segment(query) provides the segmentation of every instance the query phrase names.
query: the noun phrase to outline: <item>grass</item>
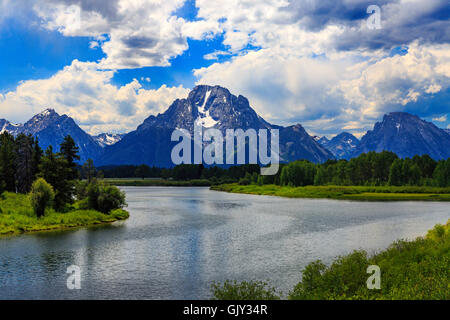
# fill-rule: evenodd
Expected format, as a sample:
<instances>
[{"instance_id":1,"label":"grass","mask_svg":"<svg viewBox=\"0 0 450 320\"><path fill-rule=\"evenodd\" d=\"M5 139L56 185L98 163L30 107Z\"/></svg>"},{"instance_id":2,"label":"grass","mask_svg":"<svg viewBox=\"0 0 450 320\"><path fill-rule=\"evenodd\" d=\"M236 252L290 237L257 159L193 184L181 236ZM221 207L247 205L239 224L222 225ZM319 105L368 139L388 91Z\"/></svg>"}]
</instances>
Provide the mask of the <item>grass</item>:
<instances>
[{"instance_id":1,"label":"grass","mask_svg":"<svg viewBox=\"0 0 450 320\"><path fill-rule=\"evenodd\" d=\"M212 190L248 194L277 196L293 198L324 198L344 200L386 201L416 200L429 201L450 201L450 188L426 187L404 186L400 187L388 186L375 187L369 186L314 186L296 187L272 185L249 185L225 184L210 187Z\"/></svg>"},{"instance_id":2,"label":"grass","mask_svg":"<svg viewBox=\"0 0 450 320\"><path fill-rule=\"evenodd\" d=\"M110 184L118 186L182 186L180 187L189 186L210 186L211 182L205 179L201 179L181 181L174 180L154 179L125 178L119 179L111 178L107 178L106 181Z\"/></svg>"},{"instance_id":3,"label":"grass","mask_svg":"<svg viewBox=\"0 0 450 320\"><path fill-rule=\"evenodd\" d=\"M17 194L5 192L0 199L0 235L19 234L28 232L47 231L101 224L127 219L129 215L127 211L121 209L113 210L109 215L92 210L80 210L76 202L71 211L64 213L55 212L54 210L48 209L44 217L37 218L32 209L28 196L21 194Z\"/></svg>"}]
</instances>

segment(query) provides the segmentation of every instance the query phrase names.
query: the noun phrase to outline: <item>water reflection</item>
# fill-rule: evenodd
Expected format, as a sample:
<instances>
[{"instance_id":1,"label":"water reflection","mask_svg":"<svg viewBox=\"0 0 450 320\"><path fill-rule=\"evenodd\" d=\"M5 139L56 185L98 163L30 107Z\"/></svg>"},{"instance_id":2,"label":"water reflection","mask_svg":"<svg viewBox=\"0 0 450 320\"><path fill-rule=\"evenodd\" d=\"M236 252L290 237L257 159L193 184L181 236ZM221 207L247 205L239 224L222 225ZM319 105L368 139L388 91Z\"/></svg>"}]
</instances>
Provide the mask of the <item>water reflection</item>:
<instances>
[{"instance_id":1,"label":"water reflection","mask_svg":"<svg viewBox=\"0 0 450 320\"><path fill-rule=\"evenodd\" d=\"M91 299L125 298L166 299L208 298L212 281L264 279L287 293L301 277L300 271L308 262L318 259L329 262L336 256L361 248L373 252L384 248L397 238L413 238L423 234L436 223L444 223L449 217L448 204L439 202L358 202L308 199L289 199L220 193L201 188L126 187L126 191L131 215L129 220L110 225L56 232L34 234L0 239L0 298ZM82 290L72 292L66 288L67 267L74 264L82 268Z\"/></svg>"}]
</instances>

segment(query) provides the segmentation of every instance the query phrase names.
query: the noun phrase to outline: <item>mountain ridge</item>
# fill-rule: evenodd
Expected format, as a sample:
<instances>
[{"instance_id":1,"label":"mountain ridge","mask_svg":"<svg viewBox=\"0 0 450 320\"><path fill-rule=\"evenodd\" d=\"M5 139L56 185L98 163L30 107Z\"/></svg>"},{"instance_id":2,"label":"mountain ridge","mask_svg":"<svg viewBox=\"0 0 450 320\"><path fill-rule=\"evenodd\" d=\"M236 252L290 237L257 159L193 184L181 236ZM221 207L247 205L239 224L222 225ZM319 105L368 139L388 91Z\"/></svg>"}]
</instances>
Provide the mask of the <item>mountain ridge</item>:
<instances>
[{"instance_id":1,"label":"mountain ridge","mask_svg":"<svg viewBox=\"0 0 450 320\"><path fill-rule=\"evenodd\" d=\"M430 122L423 120L417 116L404 112L392 112L384 115L382 121L375 123L373 130L370 130L361 138L360 143L353 153L352 157L371 151L381 152L383 150L395 152L400 158L411 157L418 155L427 154L431 157L437 160L450 158L450 135Z\"/></svg>"},{"instance_id":2,"label":"mountain ridge","mask_svg":"<svg viewBox=\"0 0 450 320\"><path fill-rule=\"evenodd\" d=\"M228 89L218 86L199 85L194 88L185 99L177 99L170 105L166 111L155 116L150 116L135 130L124 136L122 140L110 147L106 147L99 161L100 165L123 164L134 164L145 163L149 165L164 166L171 166L170 151L177 142L171 142L170 136L173 130L179 128L187 129L192 134L195 122L206 129L211 128L219 129L224 135L227 129L240 129L244 130L251 129L280 129L280 157L282 161L290 161L300 159L304 159L316 162L323 162L334 156L310 137L300 124L284 127L271 124L258 115L250 105L248 99L241 95L232 95Z\"/></svg>"}]
</instances>

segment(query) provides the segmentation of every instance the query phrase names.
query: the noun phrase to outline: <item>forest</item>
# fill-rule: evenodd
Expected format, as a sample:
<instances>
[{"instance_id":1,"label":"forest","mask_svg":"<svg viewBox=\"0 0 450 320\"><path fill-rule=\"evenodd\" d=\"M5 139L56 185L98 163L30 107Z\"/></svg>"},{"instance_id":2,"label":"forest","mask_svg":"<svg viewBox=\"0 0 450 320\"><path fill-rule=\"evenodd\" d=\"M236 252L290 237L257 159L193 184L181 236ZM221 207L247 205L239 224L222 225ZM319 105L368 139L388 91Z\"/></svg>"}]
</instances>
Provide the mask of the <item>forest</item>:
<instances>
[{"instance_id":1,"label":"forest","mask_svg":"<svg viewBox=\"0 0 450 320\"><path fill-rule=\"evenodd\" d=\"M417 155L412 158L401 159L394 152L384 151L382 152L368 152L350 160L329 160L321 164L317 164L304 160L300 160L286 164L281 164L278 173L272 176L263 176L259 174L261 168L257 165L245 165L226 167L209 166L185 164L176 166L172 168L158 168L145 165L135 166L117 166L101 167L97 169L98 173L105 178L153 178L170 179L181 181L202 179L207 180L213 185L228 183L238 183L242 185L255 184L262 185L271 184L296 187L313 185L320 186L330 185L345 186L425 186L446 187L450 186L450 159L437 161L426 155Z\"/></svg>"}]
</instances>

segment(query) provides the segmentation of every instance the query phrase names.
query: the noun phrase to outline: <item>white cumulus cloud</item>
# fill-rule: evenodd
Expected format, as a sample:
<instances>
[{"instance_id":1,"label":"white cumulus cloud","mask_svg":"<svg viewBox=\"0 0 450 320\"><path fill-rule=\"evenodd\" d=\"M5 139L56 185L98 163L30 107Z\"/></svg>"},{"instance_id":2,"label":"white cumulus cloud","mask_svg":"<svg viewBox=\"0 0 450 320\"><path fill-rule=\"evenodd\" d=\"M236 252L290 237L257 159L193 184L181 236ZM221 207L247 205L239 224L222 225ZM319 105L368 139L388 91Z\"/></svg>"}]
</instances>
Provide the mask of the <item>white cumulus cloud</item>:
<instances>
[{"instance_id":1,"label":"white cumulus cloud","mask_svg":"<svg viewBox=\"0 0 450 320\"><path fill-rule=\"evenodd\" d=\"M168 87L164 85L155 90L149 90L143 89L141 83L136 79L120 88L110 83L115 72L99 70L97 63L88 63L75 60L71 64L47 79L23 81L14 91L7 92L0 99L0 108L4 117L14 122L23 122L27 120L33 115L48 107L53 108L60 114L67 114L75 119L80 126L90 133L95 134L103 132L126 132L134 129L146 118L151 114L162 112L176 99L186 97L189 90L182 87Z\"/></svg>"}]
</instances>

